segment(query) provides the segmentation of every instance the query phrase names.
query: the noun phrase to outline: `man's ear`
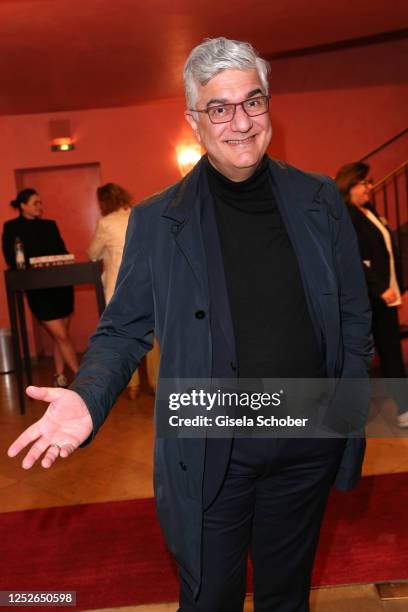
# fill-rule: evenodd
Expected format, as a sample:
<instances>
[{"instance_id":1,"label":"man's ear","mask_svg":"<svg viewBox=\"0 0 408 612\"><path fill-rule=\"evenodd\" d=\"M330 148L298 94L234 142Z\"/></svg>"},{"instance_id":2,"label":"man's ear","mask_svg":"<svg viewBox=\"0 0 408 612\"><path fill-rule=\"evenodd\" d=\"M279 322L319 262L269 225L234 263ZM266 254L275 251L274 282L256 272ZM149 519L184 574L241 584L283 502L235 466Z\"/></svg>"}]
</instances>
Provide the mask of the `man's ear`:
<instances>
[{"instance_id":1,"label":"man's ear","mask_svg":"<svg viewBox=\"0 0 408 612\"><path fill-rule=\"evenodd\" d=\"M193 115L191 111L185 111L184 115L191 128L193 131L198 142L201 143L201 139L200 136L198 123Z\"/></svg>"}]
</instances>

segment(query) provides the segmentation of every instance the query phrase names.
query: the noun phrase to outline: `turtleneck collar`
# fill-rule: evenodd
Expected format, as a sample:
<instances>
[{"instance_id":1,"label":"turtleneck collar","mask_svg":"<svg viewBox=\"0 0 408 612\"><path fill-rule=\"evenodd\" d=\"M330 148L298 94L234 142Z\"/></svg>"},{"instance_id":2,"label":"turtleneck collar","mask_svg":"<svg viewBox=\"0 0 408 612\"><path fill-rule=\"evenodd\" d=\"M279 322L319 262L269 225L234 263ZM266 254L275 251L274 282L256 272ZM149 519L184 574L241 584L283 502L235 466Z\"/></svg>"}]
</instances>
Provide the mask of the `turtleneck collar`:
<instances>
[{"instance_id":1,"label":"turtleneck collar","mask_svg":"<svg viewBox=\"0 0 408 612\"><path fill-rule=\"evenodd\" d=\"M226 187L233 191L241 192L250 189L256 183L259 176L267 174L268 164L268 156L264 155L260 163L254 173L249 178L242 181L233 181L217 170L210 162L207 155L205 157L205 164L209 172Z\"/></svg>"},{"instance_id":2,"label":"turtleneck collar","mask_svg":"<svg viewBox=\"0 0 408 612\"><path fill-rule=\"evenodd\" d=\"M269 172L268 164L269 160L267 155L264 155L257 169L248 179L238 182L233 181L221 174L217 169L212 166L207 157L204 160L211 193L220 201L235 208L247 213L266 212L270 212L275 205Z\"/></svg>"}]
</instances>

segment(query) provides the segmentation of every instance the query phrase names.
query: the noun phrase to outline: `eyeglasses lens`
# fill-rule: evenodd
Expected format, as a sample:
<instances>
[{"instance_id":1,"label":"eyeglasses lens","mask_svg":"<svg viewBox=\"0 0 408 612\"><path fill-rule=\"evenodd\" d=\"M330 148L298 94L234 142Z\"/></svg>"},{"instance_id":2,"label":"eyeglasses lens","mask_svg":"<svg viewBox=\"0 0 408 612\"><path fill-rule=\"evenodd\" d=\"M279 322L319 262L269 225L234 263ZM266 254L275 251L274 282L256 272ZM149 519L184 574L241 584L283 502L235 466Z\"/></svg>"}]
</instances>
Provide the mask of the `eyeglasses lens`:
<instances>
[{"instance_id":1,"label":"eyeglasses lens","mask_svg":"<svg viewBox=\"0 0 408 612\"><path fill-rule=\"evenodd\" d=\"M208 109L208 114L212 123L225 123L231 121L235 114L237 106L241 105L247 115L252 117L266 113L268 111L269 101L268 96L261 96L247 100L239 104L227 104L214 106Z\"/></svg>"}]
</instances>

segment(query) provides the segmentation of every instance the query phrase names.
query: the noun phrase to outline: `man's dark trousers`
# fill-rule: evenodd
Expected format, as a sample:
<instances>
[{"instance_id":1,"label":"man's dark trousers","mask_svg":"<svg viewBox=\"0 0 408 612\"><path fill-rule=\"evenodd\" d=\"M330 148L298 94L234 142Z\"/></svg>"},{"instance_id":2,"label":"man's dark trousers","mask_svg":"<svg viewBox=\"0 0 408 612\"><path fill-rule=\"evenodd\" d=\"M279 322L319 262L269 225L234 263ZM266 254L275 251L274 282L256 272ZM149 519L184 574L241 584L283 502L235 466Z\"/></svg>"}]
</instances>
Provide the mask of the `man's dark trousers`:
<instances>
[{"instance_id":1,"label":"man's dark trousers","mask_svg":"<svg viewBox=\"0 0 408 612\"><path fill-rule=\"evenodd\" d=\"M250 548L254 571L254 612L306 612L309 608L310 576L317 544L319 531L329 491L334 479L344 448L344 439L242 439L236 438L233 443L231 458L225 481L217 497L205 511L203 521L203 564L202 587L196 602L180 571L181 584L180 603L182 612L242 612L246 586L247 556Z\"/></svg>"}]
</instances>

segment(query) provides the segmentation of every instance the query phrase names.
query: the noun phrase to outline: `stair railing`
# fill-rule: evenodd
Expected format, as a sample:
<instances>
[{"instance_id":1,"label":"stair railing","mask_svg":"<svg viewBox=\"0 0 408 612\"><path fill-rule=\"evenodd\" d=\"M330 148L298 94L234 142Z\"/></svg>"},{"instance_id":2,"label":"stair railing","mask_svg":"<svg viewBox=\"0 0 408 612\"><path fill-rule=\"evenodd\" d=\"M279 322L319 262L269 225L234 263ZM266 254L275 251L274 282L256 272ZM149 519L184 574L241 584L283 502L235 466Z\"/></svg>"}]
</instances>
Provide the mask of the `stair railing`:
<instances>
[{"instance_id":1,"label":"stair railing","mask_svg":"<svg viewBox=\"0 0 408 612\"><path fill-rule=\"evenodd\" d=\"M389 223L395 239L398 251L400 268L404 289L408 287L408 159L381 179L373 184L372 189L372 200L379 214L383 216Z\"/></svg>"}]
</instances>

